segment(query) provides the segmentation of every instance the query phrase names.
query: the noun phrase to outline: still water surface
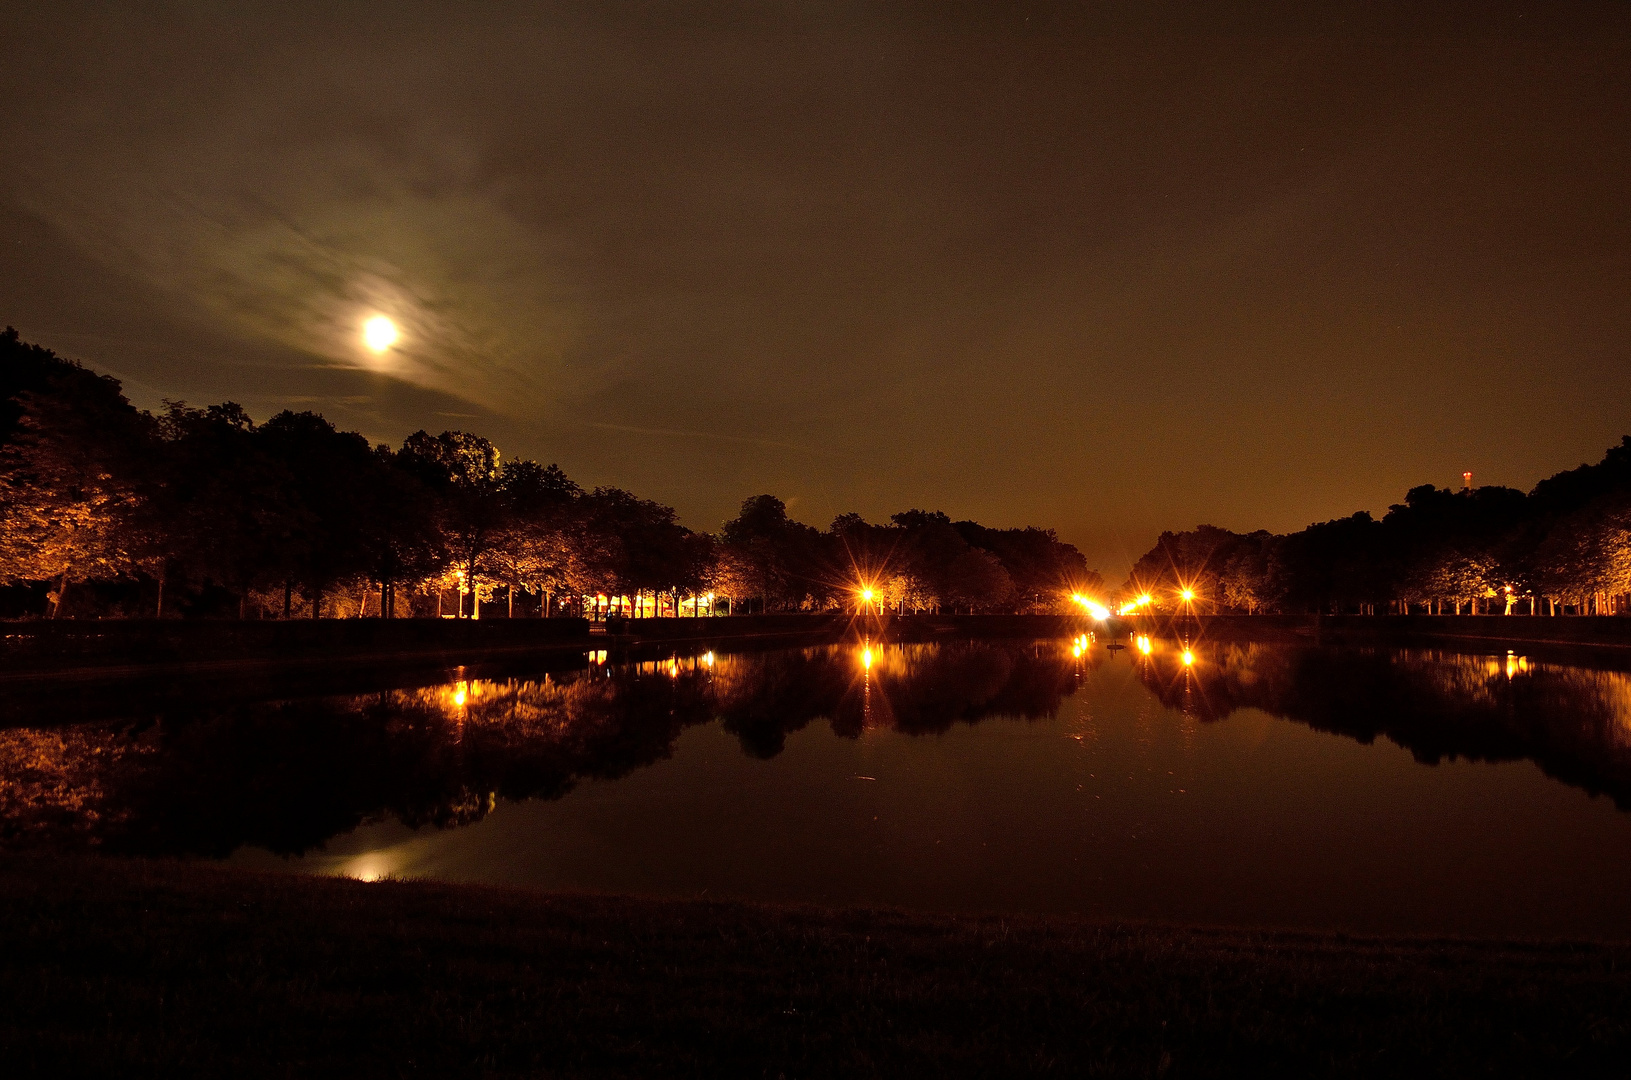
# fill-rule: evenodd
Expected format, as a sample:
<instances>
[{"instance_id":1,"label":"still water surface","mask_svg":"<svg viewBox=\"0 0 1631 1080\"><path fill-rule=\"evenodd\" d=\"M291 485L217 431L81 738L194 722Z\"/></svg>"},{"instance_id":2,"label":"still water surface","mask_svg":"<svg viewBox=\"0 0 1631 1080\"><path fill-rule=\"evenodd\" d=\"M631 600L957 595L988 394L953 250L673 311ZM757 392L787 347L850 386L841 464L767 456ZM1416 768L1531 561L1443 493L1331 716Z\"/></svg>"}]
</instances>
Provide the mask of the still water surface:
<instances>
[{"instance_id":1,"label":"still water surface","mask_svg":"<svg viewBox=\"0 0 1631 1080\"><path fill-rule=\"evenodd\" d=\"M1178 650L1155 643L1152 655L1048 641L861 645L689 654L617 664L595 653L548 672L457 674L440 683L325 696L198 703L180 696L116 706L91 719L0 729L0 841L6 846L203 856L248 866L365 877L418 876L563 889L954 909L1062 912L1219 923L1447 932L1631 937L1631 814L1631 735L1631 675L1527 656L1255 645L1201 646L1187 668Z\"/></svg>"}]
</instances>

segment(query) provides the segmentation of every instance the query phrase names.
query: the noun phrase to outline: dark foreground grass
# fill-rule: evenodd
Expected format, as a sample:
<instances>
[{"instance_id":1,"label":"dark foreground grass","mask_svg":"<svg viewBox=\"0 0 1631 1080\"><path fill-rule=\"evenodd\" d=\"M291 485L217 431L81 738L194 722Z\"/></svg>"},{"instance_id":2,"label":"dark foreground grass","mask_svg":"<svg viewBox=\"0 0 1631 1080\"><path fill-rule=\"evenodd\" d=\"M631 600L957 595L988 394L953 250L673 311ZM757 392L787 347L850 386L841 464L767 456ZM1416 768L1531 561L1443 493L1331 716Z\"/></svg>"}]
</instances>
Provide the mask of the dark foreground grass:
<instances>
[{"instance_id":1,"label":"dark foreground grass","mask_svg":"<svg viewBox=\"0 0 1631 1080\"><path fill-rule=\"evenodd\" d=\"M425 883L372 883L253 874L176 863L0 858L0 1073L21 1075L399 1076L898 1076L1627 1075L1631 1057L1631 945L1500 943L1174 928L1062 919L970 917L552 895Z\"/></svg>"}]
</instances>

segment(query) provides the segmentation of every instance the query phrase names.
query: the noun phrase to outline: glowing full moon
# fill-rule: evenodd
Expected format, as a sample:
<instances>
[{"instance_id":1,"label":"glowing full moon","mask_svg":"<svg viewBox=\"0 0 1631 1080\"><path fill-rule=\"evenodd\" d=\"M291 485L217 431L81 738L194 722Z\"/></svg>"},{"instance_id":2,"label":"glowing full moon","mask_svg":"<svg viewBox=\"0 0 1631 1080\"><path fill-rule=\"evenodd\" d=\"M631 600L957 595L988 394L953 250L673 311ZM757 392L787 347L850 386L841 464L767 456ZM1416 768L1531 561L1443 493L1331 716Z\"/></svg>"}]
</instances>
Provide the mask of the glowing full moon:
<instances>
[{"instance_id":1,"label":"glowing full moon","mask_svg":"<svg viewBox=\"0 0 1631 1080\"><path fill-rule=\"evenodd\" d=\"M383 353L398 340L398 331L391 319L382 315L378 315L367 320L362 330L366 346L376 353Z\"/></svg>"}]
</instances>

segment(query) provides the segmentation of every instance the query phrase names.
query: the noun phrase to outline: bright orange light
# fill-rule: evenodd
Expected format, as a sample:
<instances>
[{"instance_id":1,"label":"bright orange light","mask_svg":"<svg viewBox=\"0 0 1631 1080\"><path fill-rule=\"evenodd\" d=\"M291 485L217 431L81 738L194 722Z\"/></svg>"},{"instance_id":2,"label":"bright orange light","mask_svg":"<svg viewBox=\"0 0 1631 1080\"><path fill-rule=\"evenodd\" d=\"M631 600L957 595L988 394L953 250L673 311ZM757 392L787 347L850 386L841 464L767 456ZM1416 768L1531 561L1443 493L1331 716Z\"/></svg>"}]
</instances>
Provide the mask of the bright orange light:
<instances>
[{"instance_id":1,"label":"bright orange light","mask_svg":"<svg viewBox=\"0 0 1631 1080\"><path fill-rule=\"evenodd\" d=\"M1188 587L1181 590L1181 598L1186 602L1192 601L1194 599L1195 595L1194 591Z\"/></svg>"},{"instance_id":2,"label":"bright orange light","mask_svg":"<svg viewBox=\"0 0 1631 1080\"><path fill-rule=\"evenodd\" d=\"M364 340L368 348L376 353L384 353L399 339L398 331L391 319L381 314L370 318L364 323L363 332Z\"/></svg>"},{"instance_id":3,"label":"bright orange light","mask_svg":"<svg viewBox=\"0 0 1631 1080\"><path fill-rule=\"evenodd\" d=\"M1137 648L1145 655L1150 655L1152 652L1152 646L1151 639L1147 636L1140 635L1136 640Z\"/></svg>"},{"instance_id":4,"label":"bright orange light","mask_svg":"<svg viewBox=\"0 0 1631 1080\"><path fill-rule=\"evenodd\" d=\"M862 665L865 670L869 670L872 665L873 659L873 653L870 647L864 647L862 654Z\"/></svg>"},{"instance_id":5,"label":"bright orange light","mask_svg":"<svg viewBox=\"0 0 1631 1080\"><path fill-rule=\"evenodd\" d=\"M1182 655L1182 661L1185 667L1194 665L1194 656L1191 650L1185 649Z\"/></svg>"},{"instance_id":6,"label":"bright orange light","mask_svg":"<svg viewBox=\"0 0 1631 1080\"><path fill-rule=\"evenodd\" d=\"M860 596L863 601L870 603L874 598L874 591L869 587L861 589Z\"/></svg>"}]
</instances>

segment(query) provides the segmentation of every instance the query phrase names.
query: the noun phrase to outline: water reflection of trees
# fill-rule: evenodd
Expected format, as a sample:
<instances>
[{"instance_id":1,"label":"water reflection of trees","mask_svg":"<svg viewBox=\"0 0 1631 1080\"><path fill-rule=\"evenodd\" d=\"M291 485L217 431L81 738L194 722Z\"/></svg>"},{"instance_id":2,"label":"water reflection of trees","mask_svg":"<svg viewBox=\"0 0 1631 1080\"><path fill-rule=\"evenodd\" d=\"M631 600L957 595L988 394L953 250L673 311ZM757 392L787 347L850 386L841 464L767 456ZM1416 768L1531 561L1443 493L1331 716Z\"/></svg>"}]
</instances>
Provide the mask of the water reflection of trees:
<instances>
[{"instance_id":1,"label":"water reflection of trees","mask_svg":"<svg viewBox=\"0 0 1631 1080\"><path fill-rule=\"evenodd\" d=\"M119 851L223 856L246 844L284 853L301 853L368 822L395 818L411 826L454 826L481 819L502 799L560 798L585 779L614 779L669 756L681 731L717 717L751 757L770 758L781 752L788 735L824 718L838 734L854 738L875 727L922 735L995 716L1036 719L1052 715L1074 687L1076 662L1060 644L974 643L929 645L837 646L715 657L710 654L503 681L477 680L356 695L170 710L163 717L0 731L0 845L91 845Z\"/></svg>"},{"instance_id":2,"label":"water reflection of trees","mask_svg":"<svg viewBox=\"0 0 1631 1080\"><path fill-rule=\"evenodd\" d=\"M1434 764L1447 759L1498 762L1532 759L1548 775L1596 794L1608 793L1620 809L1631 809L1631 675L1509 656L1468 655L1430 650L1344 650L1234 643L1195 647L1195 664L1184 666L1179 649L1169 647L1137 660L1144 681L1166 705L1208 721L1223 719L1239 708L1254 708L1369 744L1382 735L1410 751L1419 762Z\"/></svg>"}]
</instances>

